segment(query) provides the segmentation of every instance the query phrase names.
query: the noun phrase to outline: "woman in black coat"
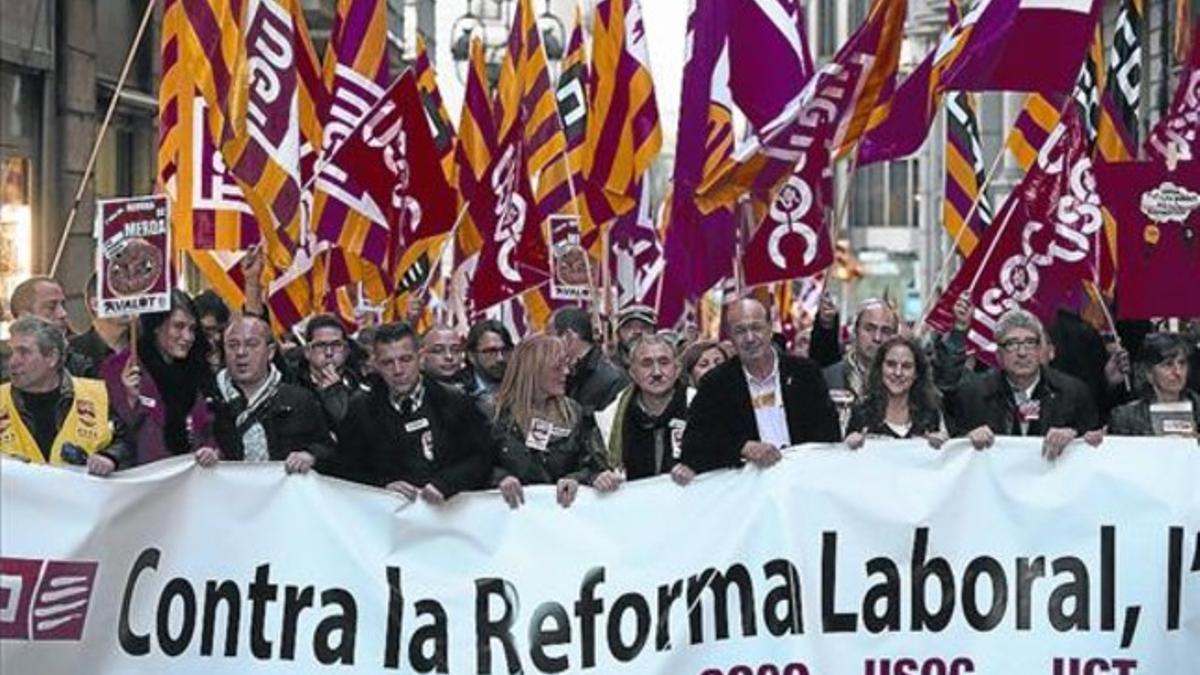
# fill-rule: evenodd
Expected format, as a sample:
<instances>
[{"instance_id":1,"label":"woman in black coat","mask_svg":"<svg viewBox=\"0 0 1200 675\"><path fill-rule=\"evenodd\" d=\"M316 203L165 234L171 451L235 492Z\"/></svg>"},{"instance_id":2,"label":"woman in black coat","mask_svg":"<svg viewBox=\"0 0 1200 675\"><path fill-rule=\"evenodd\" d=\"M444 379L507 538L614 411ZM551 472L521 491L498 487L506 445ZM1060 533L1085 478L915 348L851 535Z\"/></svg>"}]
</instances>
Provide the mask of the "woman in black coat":
<instances>
[{"instance_id":1,"label":"woman in black coat","mask_svg":"<svg viewBox=\"0 0 1200 675\"><path fill-rule=\"evenodd\" d=\"M1179 335L1159 333L1147 337L1138 358L1136 376L1141 385L1141 396L1136 400L1116 408L1112 412L1108 434L1120 436L1145 436L1166 435L1196 437L1200 426L1200 395L1186 388L1189 374L1190 347Z\"/></svg>"}]
</instances>

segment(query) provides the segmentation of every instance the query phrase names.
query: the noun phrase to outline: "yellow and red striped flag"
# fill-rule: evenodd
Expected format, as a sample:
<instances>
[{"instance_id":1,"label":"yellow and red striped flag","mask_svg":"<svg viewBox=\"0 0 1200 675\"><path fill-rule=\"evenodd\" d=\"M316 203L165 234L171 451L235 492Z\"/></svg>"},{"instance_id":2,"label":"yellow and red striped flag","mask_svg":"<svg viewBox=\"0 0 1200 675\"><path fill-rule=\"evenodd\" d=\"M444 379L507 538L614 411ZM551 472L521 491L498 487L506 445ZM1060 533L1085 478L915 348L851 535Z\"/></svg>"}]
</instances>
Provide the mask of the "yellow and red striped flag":
<instances>
[{"instance_id":1,"label":"yellow and red striped flag","mask_svg":"<svg viewBox=\"0 0 1200 675\"><path fill-rule=\"evenodd\" d=\"M416 44L416 58L414 66L418 90L434 139L437 152L447 181L453 185L455 181L455 156L456 134L443 100L436 79L437 75L428 55L425 37L418 32Z\"/></svg>"},{"instance_id":2,"label":"yellow and red striped flag","mask_svg":"<svg viewBox=\"0 0 1200 675\"><path fill-rule=\"evenodd\" d=\"M497 141L491 101L488 91L485 54L482 40L477 36L472 39L466 87L459 125L459 137L455 152L457 187L462 201L468 202L475 198L475 194L495 152ZM482 236L468 210L458 227L455 236L455 270L453 276L462 280L461 287L475 258L482 248Z\"/></svg>"}]
</instances>

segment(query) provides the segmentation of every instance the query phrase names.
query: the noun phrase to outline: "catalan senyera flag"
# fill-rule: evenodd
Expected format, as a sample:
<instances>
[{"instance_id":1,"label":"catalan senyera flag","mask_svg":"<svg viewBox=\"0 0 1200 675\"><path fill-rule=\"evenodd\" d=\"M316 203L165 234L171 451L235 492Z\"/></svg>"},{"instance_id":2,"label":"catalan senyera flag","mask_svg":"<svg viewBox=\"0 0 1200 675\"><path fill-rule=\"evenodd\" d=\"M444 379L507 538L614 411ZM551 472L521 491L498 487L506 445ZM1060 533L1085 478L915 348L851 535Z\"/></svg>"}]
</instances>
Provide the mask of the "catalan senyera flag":
<instances>
[{"instance_id":1,"label":"catalan senyera flag","mask_svg":"<svg viewBox=\"0 0 1200 675\"><path fill-rule=\"evenodd\" d=\"M585 160L585 169L589 180L604 191L618 213L629 212L637 207L637 198L631 193L662 148L662 133L639 0L600 0L595 7L591 78L589 95L588 154Z\"/></svg>"},{"instance_id":2,"label":"catalan senyera flag","mask_svg":"<svg viewBox=\"0 0 1200 675\"><path fill-rule=\"evenodd\" d=\"M969 92L949 92L944 98L946 114L945 167L945 193L943 203L943 223L950 237L958 243L957 249L964 258L969 257L993 219L992 204L984 191L986 178L975 96ZM968 224L966 219L976 201L978 204Z\"/></svg>"},{"instance_id":3,"label":"catalan senyera flag","mask_svg":"<svg viewBox=\"0 0 1200 675\"><path fill-rule=\"evenodd\" d=\"M414 65L418 89L425 112L430 125L439 159L448 182L454 184L456 134L439 89L436 78L436 72L430 60L424 35L417 33L416 58Z\"/></svg>"},{"instance_id":4,"label":"catalan senyera flag","mask_svg":"<svg viewBox=\"0 0 1200 675\"><path fill-rule=\"evenodd\" d=\"M1031 94L1026 97L1022 108L1006 140L1006 147L1013 155L1022 171L1028 171L1037 159L1039 152L1062 117L1064 100L1055 101L1045 96L1037 94Z\"/></svg>"},{"instance_id":5,"label":"catalan senyera flag","mask_svg":"<svg viewBox=\"0 0 1200 675\"><path fill-rule=\"evenodd\" d=\"M497 140L486 76L486 64L482 40L477 36L472 39L469 66L463 104L460 117L458 142L455 151L457 187L461 198L465 203L472 201L495 152ZM455 236L455 276L466 277L463 265L473 264L473 260L482 248L483 240L469 209L457 229Z\"/></svg>"},{"instance_id":6,"label":"catalan senyera flag","mask_svg":"<svg viewBox=\"0 0 1200 675\"><path fill-rule=\"evenodd\" d=\"M246 279L240 263L246 254L239 251L192 250L188 252L193 263L208 282L211 287L231 309L244 307Z\"/></svg>"},{"instance_id":7,"label":"catalan senyera flag","mask_svg":"<svg viewBox=\"0 0 1200 675\"><path fill-rule=\"evenodd\" d=\"M249 92L246 86L248 64L243 32L247 0L180 0L180 5L186 18L187 29L179 34L189 45L180 50L183 64L204 96L210 108L209 114L210 130L215 143L220 148L240 133L238 127L244 124L246 100Z\"/></svg>"}]
</instances>

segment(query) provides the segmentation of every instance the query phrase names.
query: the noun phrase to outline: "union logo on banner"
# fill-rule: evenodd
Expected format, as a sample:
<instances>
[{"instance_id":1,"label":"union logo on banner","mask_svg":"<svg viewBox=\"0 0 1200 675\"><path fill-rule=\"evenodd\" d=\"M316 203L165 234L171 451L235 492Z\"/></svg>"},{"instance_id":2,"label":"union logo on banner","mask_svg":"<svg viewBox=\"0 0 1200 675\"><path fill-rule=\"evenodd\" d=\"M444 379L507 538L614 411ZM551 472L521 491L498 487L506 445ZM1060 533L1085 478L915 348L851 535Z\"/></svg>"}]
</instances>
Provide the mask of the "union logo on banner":
<instances>
[{"instance_id":1,"label":"union logo on banner","mask_svg":"<svg viewBox=\"0 0 1200 675\"><path fill-rule=\"evenodd\" d=\"M0 561L0 640L67 641L81 641L99 563L92 561L48 560L2 557Z\"/></svg>"}]
</instances>

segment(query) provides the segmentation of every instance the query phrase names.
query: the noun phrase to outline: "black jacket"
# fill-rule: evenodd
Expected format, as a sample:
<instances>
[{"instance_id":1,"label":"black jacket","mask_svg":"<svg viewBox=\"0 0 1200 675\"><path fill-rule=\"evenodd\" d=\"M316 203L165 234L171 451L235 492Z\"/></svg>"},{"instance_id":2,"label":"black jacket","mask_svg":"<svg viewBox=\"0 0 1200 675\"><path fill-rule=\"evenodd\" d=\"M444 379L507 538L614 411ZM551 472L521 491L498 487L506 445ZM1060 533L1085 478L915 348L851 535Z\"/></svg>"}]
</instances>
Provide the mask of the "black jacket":
<instances>
[{"instance_id":1,"label":"black jacket","mask_svg":"<svg viewBox=\"0 0 1200 675\"><path fill-rule=\"evenodd\" d=\"M1086 385L1076 378L1045 366L1041 372L1041 378L1032 395L1040 403L1039 419L1031 424L1026 435L1039 437L1052 428L1072 428L1079 434L1100 428L1101 424L1095 404ZM1022 435L1013 394L1004 372L996 370L973 378L958 389L954 435L961 436L980 426L987 425L997 435Z\"/></svg>"},{"instance_id":2,"label":"black jacket","mask_svg":"<svg viewBox=\"0 0 1200 675\"><path fill-rule=\"evenodd\" d=\"M334 453L334 445L320 404L312 393L300 386L282 382L271 399L261 405L251 418L261 423L266 434L269 458L273 461L284 461L292 451L305 451L313 455L320 464L330 461ZM215 406L214 436L225 459L240 461L244 459L242 434L245 429L239 429L236 423L237 417L246 408L246 398L239 396L228 402L216 396Z\"/></svg>"},{"instance_id":3,"label":"black jacket","mask_svg":"<svg viewBox=\"0 0 1200 675\"><path fill-rule=\"evenodd\" d=\"M682 463L698 472L741 465L741 448L748 440L760 440L757 424L740 358L735 357L706 374L690 407L683 442ZM779 370L790 439L795 444L814 442L837 442L841 437L838 416L820 368L811 360L780 354Z\"/></svg>"},{"instance_id":4,"label":"black jacket","mask_svg":"<svg viewBox=\"0 0 1200 675\"><path fill-rule=\"evenodd\" d=\"M503 413L497 421L493 433L498 452L492 478L494 486L507 476L515 476L523 485L552 484L563 478L571 478L587 486L600 472L610 468L601 435L592 415L576 403L571 401L576 422L567 435L550 441L544 451L525 445L526 436L512 416Z\"/></svg>"},{"instance_id":5,"label":"black jacket","mask_svg":"<svg viewBox=\"0 0 1200 675\"><path fill-rule=\"evenodd\" d=\"M605 357L598 346L593 346L589 352L576 364L568 381L567 395L580 404L589 412L600 410L608 406L630 382L624 372Z\"/></svg>"},{"instance_id":6,"label":"black jacket","mask_svg":"<svg viewBox=\"0 0 1200 675\"><path fill-rule=\"evenodd\" d=\"M405 417L391 402L388 387L381 383L369 391L355 394L345 420L339 428L341 454L339 473L345 478L380 487L401 480L418 487L431 483L447 498L464 491L486 488L493 457L488 424L468 396L423 376L424 393L420 408Z\"/></svg>"},{"instance_id":7,"label":"black jacket","mask_svg":"<svg viewBox=\"0 0 1200 675\"><path fill-rule=\"evenodd\" d=\"M1141 398L1113 409L1108 430L1108 434L1116 436L1156 436L1150 413L1150 400L1146 398ZM1182 398L1192 403L1193 423L1200 430L1200 396L1194 392L1184 390Z\"/></svg>"}]
</instances>

